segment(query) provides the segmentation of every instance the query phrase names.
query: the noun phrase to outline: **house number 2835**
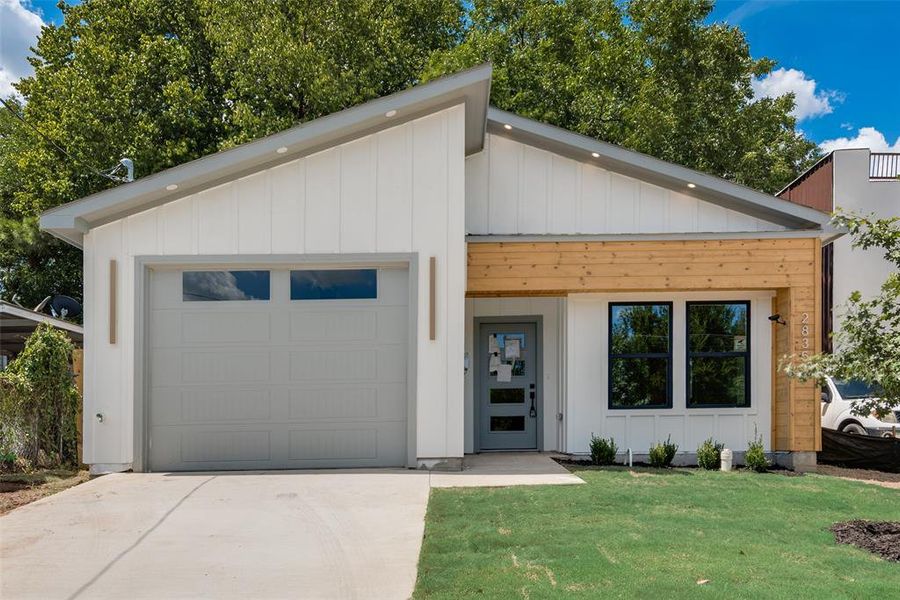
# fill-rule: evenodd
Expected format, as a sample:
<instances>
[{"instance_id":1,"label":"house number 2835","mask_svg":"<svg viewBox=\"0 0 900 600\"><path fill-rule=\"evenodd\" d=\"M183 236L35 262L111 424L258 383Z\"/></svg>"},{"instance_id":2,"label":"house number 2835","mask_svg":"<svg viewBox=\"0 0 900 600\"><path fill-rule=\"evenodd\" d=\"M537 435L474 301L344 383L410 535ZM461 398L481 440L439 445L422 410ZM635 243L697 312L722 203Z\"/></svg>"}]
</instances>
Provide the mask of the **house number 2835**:
<instances>
[{"instance_id":1,"label":"house number 2835","mask_svg":"<svg viewBox=\"0 0 900 600\"><path fill-rule=\"evenodd\" d=\"M802 358L806 359L809 355L810 341L809 334L810 336L809 313L805 312L801 314L801 335L800 342L801 350L800 354Z\"/></svg>"}]
</instances>

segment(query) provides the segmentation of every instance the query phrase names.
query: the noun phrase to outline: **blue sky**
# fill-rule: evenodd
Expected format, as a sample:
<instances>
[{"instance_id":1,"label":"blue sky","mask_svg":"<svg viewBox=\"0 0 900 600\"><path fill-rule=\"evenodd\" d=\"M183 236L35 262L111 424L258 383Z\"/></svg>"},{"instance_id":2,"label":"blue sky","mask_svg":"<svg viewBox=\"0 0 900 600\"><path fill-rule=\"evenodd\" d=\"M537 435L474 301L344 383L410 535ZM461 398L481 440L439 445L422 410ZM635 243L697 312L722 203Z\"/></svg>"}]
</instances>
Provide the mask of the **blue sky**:
<instances>
[{"instance_id":1,"label":"blue sky","mask_svg":"<svg viewBox=\"0 0 900 600\"><path fill-rule=\"evenodd\" d=\"M745 31L753 57L769 57L779 63L772 75L754 85L758 95L779 95L791 90L797 95L798 105L795 112L804 133L827 150L842 147L862 147L900 152L900 72L897 41L900 37L900 0L719 0L709 20L741 27ZM0 94L8 93L10 82L30 72L25 57L42 21L56 23L61 17L54 0L0 0Z\"/></svg>"},{"instance_id":2,"label":"blue sky","mask_svg":"<svg viewBox=\"0 0 900 600\"><path fill-rule=\"evenodd\" d=\"M900 66L897 43L900 38L900 0L869 1L857 0L719 0L710 20L738 26L744 29L753 57L770 57L778 62L777 71L758 90L767 89L774 92L790 89L797 93L802 111L799 126L809 138L819 143L844 138L851 146L858 137L857 145L870 145L878 137L871 130L883 135L891 149L900 152Z\"/></svg>"}]
</instances>

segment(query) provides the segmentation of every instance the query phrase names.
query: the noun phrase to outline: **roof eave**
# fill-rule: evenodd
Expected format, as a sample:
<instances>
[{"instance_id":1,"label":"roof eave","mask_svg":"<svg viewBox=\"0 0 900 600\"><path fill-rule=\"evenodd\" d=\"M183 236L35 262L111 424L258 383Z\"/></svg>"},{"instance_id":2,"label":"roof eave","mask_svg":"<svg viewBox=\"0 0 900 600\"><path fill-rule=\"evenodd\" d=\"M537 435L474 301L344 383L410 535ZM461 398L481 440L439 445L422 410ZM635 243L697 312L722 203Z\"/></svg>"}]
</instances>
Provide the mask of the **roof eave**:
<instances>
[{"instance_id":1,"label":"roof eave","mask_svg":"<svg viewBox=\"0 0 900 600\"><path fill-rule=\"evenodd\" d=\"M488 110L488 131L577 160L645 181L668 189L794 229L821 229L829 222L829 215L810 208L798 205L729 181L688 168L527 118L491 106Z\"/></svg>"},{"instance_id":2,"label":"roof eave","mask_svg":"<svg viewBox=\"0 0 900 600\"><path fill-rule=\"evenodd\" d=\"M5 302L0 302L0 313L11 315L15 317L32 321L36 323L46 322L57 328L83 335L84 331L83 327L76 324L41 313Z\"/></svg>"},{"instance_id":3,"label":"roof eave","mask_svg":"<svg viewBox=\"0 0 900 600\"><path fill-rule=\"evenodd\" d=\"M46 211L40 218L41 228L70 243L80 247L82 236L90 229L242 177L409 121L460 104L465 105L465 155L481 151L484 142L492 67L485 64L338 112L234 148L203 157Z\"/></svg>"}]
</instances>

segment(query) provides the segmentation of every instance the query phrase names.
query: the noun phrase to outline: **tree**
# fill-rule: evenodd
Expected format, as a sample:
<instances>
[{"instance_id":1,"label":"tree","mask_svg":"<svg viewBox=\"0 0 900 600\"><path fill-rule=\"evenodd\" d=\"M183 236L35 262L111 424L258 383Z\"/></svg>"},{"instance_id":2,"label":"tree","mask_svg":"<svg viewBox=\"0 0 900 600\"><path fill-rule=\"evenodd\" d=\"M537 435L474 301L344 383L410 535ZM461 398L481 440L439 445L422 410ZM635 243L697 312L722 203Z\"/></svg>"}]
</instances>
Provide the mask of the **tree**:
<instances>
[{"instance_id":1,"label":"tree","mask_svg":"<svg viewBox=\"0 0 900 600\"><path fill-rule=\"evenodd\" d=\"M750 79L769 73L775 64L766 59L752 60L743 33L737 27L703 23L713 7L713 0L564 0L476 0L470 14L471 24L461 45L434 54L425 76L432 77L490 60L495 68L490 99L498 107L722 177L774 194L817 158L816 146L796 131L792 97L754 99Z\"/></svg>"},{"instance_id":2,"label":"tree","mask_svg":"<svg viewBox=\"0 0 900 600\"><path fill-rule=\"evenodd\" d=\"M458 43L462 12L459 0L355 0L97 0L63 8L63 24L44 27L30 60L36 72L16 85L24 100L15 106L40 135L0 108L0 288L7 299L18 293L23 304L35 306L48 292L80 296L80 252L37 231L36 217L44 210L117 185L96 173L127 155L135 161L135 176L143 176L413 85L432 52Z\"/></svg>"},{"instance_id":3,"label":"tree","mask_svg":"<svg viewBox=\"0 0 900 600\"><path fill-rule=\"evenodd\" d=\"M771 61L751 59L742 32L734 27L703 24L712 0L475 0L278 0L96 0L63 8L63 24L44 27L31 59L36 73L17 84L23 100L16 108L43 136L0 109L0 237L6 250L0 252L0 295L19 294L22 304L35 305L49 292L81 297L79 252L37 231L36 218L41 211L116 185L96 172L127 156L133 159L138 178L484 61L494 61L493 102L501 107L771 192L793 178L813 158L815 146L795 131L791 97L753 100L750 80L771 70Z\"/></svg>"},{"instance_id":4,"label":"tree","mask_svg":"<svg viewBox=\"0 0 900 600\"><path fill-rule=\"evenodd\" d=\"M853 247L865 249L880 248L884 250L884 258L897 268L882 285L879 295L865 300L858 291L854 291L848 301L846 313L841 322L841 326L835 337L835 350L833 354L816 355L803 360L797 357L787 357L785 372L801 380L822 379L826 376L841 380L861 380L882 390L880 398L862 400L855 404L853 410L857 415L867 415L874 411L881 417L900 404L900 217L881 219L837 212L832 220L836 226L846 228L853 237Z\"/></svg>"},{"instance_id":5,"label":"tree","mask_svg":"<svg viewBox=\"0 0 900 600\"><path fill-rule=\"evenodd\" d=\"M9 452L9 444L17 448L32 465L40 463L43 454L55 465L74 464L77 454L77 417L79 396L70 367L72 360L73 346L66 334L46 323L41 323L27 340L23 352L12 361L7 369L0 374L0 444L8 447L0 447L3 453Z\"/></svg>"}]
</instances>

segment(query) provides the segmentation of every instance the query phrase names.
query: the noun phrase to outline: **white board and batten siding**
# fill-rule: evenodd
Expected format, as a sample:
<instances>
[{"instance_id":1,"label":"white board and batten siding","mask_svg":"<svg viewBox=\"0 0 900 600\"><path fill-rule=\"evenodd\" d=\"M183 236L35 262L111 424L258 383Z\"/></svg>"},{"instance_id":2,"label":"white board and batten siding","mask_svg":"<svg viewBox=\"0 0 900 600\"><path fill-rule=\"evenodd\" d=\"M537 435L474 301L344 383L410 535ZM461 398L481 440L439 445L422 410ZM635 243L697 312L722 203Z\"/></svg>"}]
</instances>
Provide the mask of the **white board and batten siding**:
<instances>
[{"instance_id":1,"label":"white board and batten siding","mask_svg":"<svg viewBox=\"0 0 900 600\"><path fill-rule=\"evenodd\" d=\"M560 235L740 232L782 231L785 227L676 192L515 141L497 134L487 134L483 151L466 158L466 232L475 235L493 235L539 234Z\"/></svg>"},{"instance_id":2,"label":"white board and batten siding","mask_svg":"<svg viewBox=\"0 0 900 600\"><path fill-rule=\"evenodd\" d=\"M591 433L604 437L613 437L622 453L628 448L638 454L646 454L652 444L670 439L679 446L679 452L693 453L706 438L713 437L735 452L743 452L755 437L762 437L766 452L771 449L771 408L772 346L771 325L767 318L771 311L772 293L748 290L744 292L710 293L577 294L567 298L566 368L567 372L566 452L588 453ZM751 405L746 408L686 408L686 301L750 301L750 351ZM656 409L608 409L608 346L609 302L656 301L673 302L672 359L672 407Z\"/></svg>"},{"instance_id":3,"label":"white board and batten siding","mask_svg":"<svg viewBox=\"0 0 900 600\"><path fill-rule=\"evenodd\" d=\"M85 415L104 414L104 422L86 419L87 463L124 464L133 460L134 257L163 255L358 254L418 253L418 309L416 436L418 457L463 456L463 332L465 279L464 182L464 107L459 105L146 211L91 230L84 238L86 359ZM109 307L109 262L113 258L119 264L117 343L110 345L107 334ZM428 340L428 261L433 255L437 260L436 341Z\"/></svg>"}]
</instances>

